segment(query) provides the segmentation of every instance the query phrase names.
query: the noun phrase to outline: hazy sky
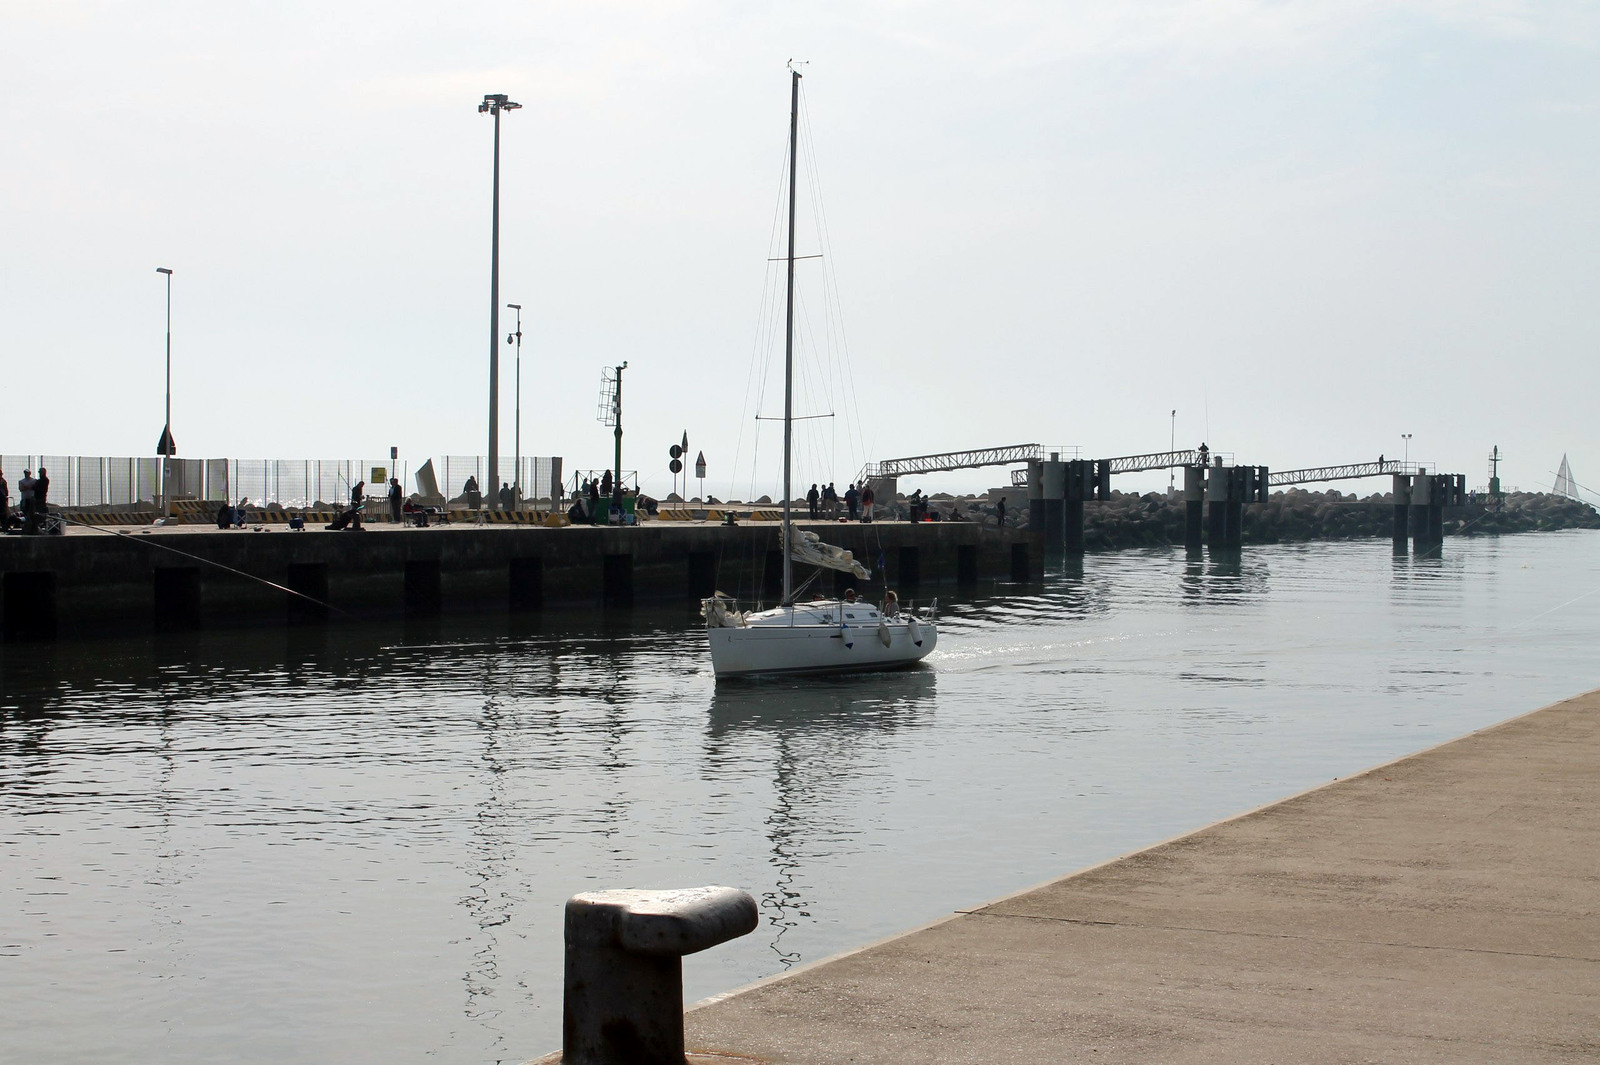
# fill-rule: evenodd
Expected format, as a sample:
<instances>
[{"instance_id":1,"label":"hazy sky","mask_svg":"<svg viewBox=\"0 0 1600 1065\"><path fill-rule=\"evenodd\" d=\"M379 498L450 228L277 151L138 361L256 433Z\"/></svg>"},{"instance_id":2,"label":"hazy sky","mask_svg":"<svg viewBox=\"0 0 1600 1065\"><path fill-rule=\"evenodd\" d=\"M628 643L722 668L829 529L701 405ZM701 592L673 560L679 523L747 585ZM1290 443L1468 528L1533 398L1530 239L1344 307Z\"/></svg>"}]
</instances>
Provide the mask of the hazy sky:
<instances>
[{"instance_id":1,"label":"hazy sky","mask_svg":"<svg viewBox=\"0 0 1600 1065\"><path fill-rule=\"evenodd\" d=\"M665 449L684 429L709 458L713 493L773 490L780 443L773 387L758 405L749 393L758 341L787 127L787 60L805 59L806 110L823 203L849 367L807 340L813 382L800 413L839 413L805 425L799 480L850 480L863 459L1034 441L1106 456L1165 449L1174 407L1178 438L1278 468L1362 460L1403 451L1484 482L1490 445L1502 446L1508 484L1545 486L1565 450L1581 483L1600 487L1596 286L1600 279L1600 6L1559 0L1071 3L524 3L485 8L397 3L0 3L0 341L5 351L0 447L5 453L152 454L162 421L163 265L174 273L174 435L189 457L333 457L483 454L486 444L491 119L475 110L484 93L504 91L523 104L503 125L502 301L524 304L523 450L586 466L609 462L611 432L594 420L601 366L627 360L625 461L658 493L669 488ZM822 336L821 260L805 261L810 336ZM502 345L502 454L513 450L510 349ZM926 483L931 487L1000 484L1000 469ZM798 252L822 250L809 224Z\"/></svg>"}]
</instances>

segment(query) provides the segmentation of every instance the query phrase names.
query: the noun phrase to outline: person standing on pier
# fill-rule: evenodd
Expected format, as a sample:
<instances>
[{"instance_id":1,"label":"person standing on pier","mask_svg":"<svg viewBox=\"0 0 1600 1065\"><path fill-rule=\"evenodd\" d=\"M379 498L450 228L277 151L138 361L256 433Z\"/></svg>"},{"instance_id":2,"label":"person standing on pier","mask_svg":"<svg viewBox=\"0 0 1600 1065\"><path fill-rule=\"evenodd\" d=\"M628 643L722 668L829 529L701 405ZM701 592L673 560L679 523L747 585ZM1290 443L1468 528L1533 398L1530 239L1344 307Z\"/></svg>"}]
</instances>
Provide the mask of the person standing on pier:
<instances>
[{"instance_id":1,"label":"person standing on pier","mask_svg":"<svg viewBox=\"0 0 1600 1065\"><path fill-rule=\"evenodd\" d=\"M395 524L400 524L402 520L403 504L403 493L400 483L397 478L391 478L389 483L388 496L392 519Z\"/></svg>"},{"instance_id":2,"label":"person standing on pier","mask_svg":"<svg viewBox=\"0 0 1600 1065\"><path fill-rule=\"evenodd\" d=\"M819 505L820 497L818 485L813 483L806 497L809 516L811 520L816 520L819 516Z\"/></svg>"},{"instance_id":3,"label":"person standing on pier","mask_svg":"<svg viewBox=\"0 0 1600 1065\"><path fill-rule=\"evenodd\" d=\"M361 511L364 506L364 481L359 481L351 488L350 499L350 521L348 528L357 531L361 530Z\"/></svg>"},{"instance_id":4,"label":"person standing on pier","mask_svg":"<svg viewBox=\"0 0 1600 1065\"><path fill-rule=\"evenodd\" d=\"M861 523L870 523L873 519L873 509L875 498L875 494L870 484L864 482L860 492L860 498L862 514Z\"/></svg>"},{"instance_id":5,"label":"person standing on pier","mask_svg":"<svg viewBox=\"0 0 1600 1065\"><path fill-rule=\"evenodd\" d=\"M32 535L35 531L34 492L36 483L31 471L25 468L23 477L19 482L19 504L22 514L23 524L22 529L23 535Z\"/></svg>"},{"instance_id":6,"label":"person standing on pier","mask_svg":"<svg viewBox=\"0 0 1600 1065\"><path fill-rule=\"evenodd\" d=\"M999 527L1003 528L1005 526L1006 510L1006 505L1005 498L1002 494L997 501L996 508L997 522Z\"/></svg>"},{"instance_id":7,"label":"person standing on pier","mask_svg":"<svg viewBox=\"0 0 1600 1065\"><path fill-rule=\"evenodd\" d=\"M508 482L503 482L499 494L499 502L501 511L510 511L514 509L514 494L509 486Z\"/></svg>"},{"instance_id":8,"label":"person standing on pier","mask_svg":"<svg viewBox=\"0 0 1600 1065\"><path fill-rule=\"evenodd\" d=\"M46 469L41 466L36 481L34 490L35 510L36 515L48 514L48 496L49 480Z\"/></svg>"},{"instance_id":9,"label":"person standing on pier","mask_svg":"<svg viewBox=\"0 0 1600 1065\"><path fill-rule=\"evenodd\" d=\"M858 511L859 493L855 484L851 483L847 489L845 496L848 514L848 519L852 521L856 520L858 516Z\"/></svg>"},{"instance_id":10,"label":"person standing on pier","mask_svg":"<svg viewBox=\"0 0 1600 1065\"><path fill-rule=\"evenodd\" d=\"M822 499L826 509L828 520L837 520L839 497L833 483L829 482L822 491Z\"/></svg>"},{"instance_id":11,"label":"person standing on pier","mask_svg":"<svg viewBox=\"0 0 1600 1065\"><path fill-rule=\"evenodd\" d=\"M9 486L4 477L3 469L0 469L0 533L9 531L10 527L9 496Z\"/></svg>"}]
</instances>

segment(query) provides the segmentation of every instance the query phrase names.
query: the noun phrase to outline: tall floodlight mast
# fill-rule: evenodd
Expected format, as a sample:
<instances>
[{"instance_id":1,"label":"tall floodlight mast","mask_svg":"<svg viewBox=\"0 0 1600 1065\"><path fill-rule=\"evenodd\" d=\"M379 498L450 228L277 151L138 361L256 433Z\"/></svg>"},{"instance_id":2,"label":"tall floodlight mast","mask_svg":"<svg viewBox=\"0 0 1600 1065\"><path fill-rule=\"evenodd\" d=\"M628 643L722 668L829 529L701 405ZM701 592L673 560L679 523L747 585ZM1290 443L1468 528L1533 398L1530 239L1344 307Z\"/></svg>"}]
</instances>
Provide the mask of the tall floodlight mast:
<instances>
[{"instance_id":1,"label":"tall floodlight mast","mask_svg":"<svg viewBox=\"0 0 1600 1065\"><path fill-rule=\"evenodd\" d=\"M499 479L498 456L498 309L499 185L500 157L500 113L521 108L520 104L509 100L507 94L486 94L478 108L479 113L491 113L494 117L491 262L491 317L489 333L489 376L488 475L492 482Z\"/></svg>"}]
</instances>

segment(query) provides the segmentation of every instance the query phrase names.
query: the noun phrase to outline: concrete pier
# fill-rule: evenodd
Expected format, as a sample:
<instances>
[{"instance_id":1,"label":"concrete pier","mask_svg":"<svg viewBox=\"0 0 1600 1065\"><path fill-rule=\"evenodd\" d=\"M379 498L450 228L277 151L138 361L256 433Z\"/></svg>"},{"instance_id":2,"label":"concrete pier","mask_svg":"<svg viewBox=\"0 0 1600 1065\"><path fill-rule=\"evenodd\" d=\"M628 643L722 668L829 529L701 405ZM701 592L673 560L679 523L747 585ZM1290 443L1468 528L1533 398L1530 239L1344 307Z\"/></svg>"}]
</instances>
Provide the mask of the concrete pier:
<instances>
[{"instance_id":1,"label":"concrete pier","mask_svg":"<svg viewBox=\"0 0 1600 1065\"><path fill-rule=\"evenodd\" d=\"M689 1012L688 1045L720 1060L797 1065L959 1063L1593 1062L1600 1044L1600 692L1593 692L844 956L796 970Z\"/></svg>"},{"instance_id":2,"label":"concrete pier","mask_svg":"<svg viewBox=\"0 0 1600 1065\"><path fill-rule=\"evenodd\" d=\"M631 527L549 527L451 525L426 530L374 523L361 532L220 531L202 525L115 534L76 528L68 536L0 537L0 612L5 640L172 629L317 623L348 617L397 617L457 612L534 610L554 603L626 608L640 602L696 604L714 591L772 605L781 592L780 524L760 521L736 526L689 522L660 522ZM828 542L851 550L905 599L932 598L940 585L971 585L984 580L1033 580L1043 576L1043 553L1030 532L961 522L800 523ZM298 598L261 582L265 580L310 597Z\"/></svg>"}]
</instances>

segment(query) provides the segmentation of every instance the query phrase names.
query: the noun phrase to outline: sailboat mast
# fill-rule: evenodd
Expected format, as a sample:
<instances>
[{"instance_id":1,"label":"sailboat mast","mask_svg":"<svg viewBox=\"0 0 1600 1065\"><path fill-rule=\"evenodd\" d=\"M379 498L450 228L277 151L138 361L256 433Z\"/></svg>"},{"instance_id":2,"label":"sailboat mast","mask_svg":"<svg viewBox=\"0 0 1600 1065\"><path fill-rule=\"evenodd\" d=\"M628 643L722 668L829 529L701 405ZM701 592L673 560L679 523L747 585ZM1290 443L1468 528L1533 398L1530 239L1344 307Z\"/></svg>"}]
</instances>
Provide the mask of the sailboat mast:
<instances>
[{"instance_id":1,"label":"sailboat mast","mask_svg":"<svg viewBox=\"0 0 1600 1065\"><path fill-rule=\"evenodd\" d=\"M791 70L791 99L788 237L785 358L783 514L783 604L792 602L792 568L790 541L792 535L791 512L792 418L795 258L798 95L801 73Z\"/></svg>"}]
</instances>

